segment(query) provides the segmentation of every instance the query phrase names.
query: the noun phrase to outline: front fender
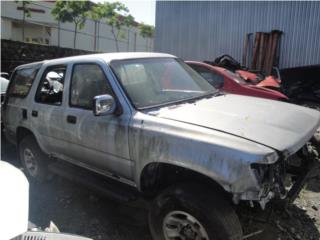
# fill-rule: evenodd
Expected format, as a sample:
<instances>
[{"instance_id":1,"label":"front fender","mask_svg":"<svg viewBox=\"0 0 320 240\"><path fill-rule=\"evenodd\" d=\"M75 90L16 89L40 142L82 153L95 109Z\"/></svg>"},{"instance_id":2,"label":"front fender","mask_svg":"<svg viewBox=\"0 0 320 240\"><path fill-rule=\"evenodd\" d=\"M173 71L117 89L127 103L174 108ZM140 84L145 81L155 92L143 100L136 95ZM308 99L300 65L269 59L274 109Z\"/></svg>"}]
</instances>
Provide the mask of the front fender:
<instances>
[{"instance_id":1,"label":"front fender","mask_svg":"<svg viewBox=\"0 0 320 240\"><path fill-rule=\"evenodd\" d=\"M232 135L211 130L201 127L165 119L161 119L140 113L137 113L133 121L130 130L130 143L131 155L136 165L134 176L139 189L140 187L140 178L143 168L148 164L152 162L157 162L171 164L195 171L209 177L221 185L227 191L233 193L242 193L248 191L259 191L259 187L254 174L251 168L251 163L263 162L265 156L274 152L272 149L266 147Z\"/></svg>"}]
</instances>

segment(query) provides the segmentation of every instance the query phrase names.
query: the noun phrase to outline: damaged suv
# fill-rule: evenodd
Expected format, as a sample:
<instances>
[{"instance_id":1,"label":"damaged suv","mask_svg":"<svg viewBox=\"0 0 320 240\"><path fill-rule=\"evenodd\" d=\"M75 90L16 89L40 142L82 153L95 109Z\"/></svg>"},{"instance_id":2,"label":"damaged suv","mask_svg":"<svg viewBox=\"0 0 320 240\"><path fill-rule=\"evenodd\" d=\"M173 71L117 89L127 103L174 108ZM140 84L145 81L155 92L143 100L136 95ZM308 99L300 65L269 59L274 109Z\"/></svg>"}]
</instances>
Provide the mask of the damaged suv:
<instances>
[{"instance_id":1,"label":"damaged suv","mask_svg":"<svg viewBox=\"0 0 320 240\"><path fill-rule=\"evenodd\" d=\"M299 192L311 171L317 164L317 154L312 144L313 136L320 124L320 113L310 109L282 102L221 93L181 60L171 55L155 53L112 53L72 57L45 61L20 66L14 72L8 88L4 105L4 120L6 137L17 144L21 160L27 174L31 179L46 180L48 167L58 161L70 163L114 180L139 191L146 198L152 200L149 217L149 224L154 239L237 240L242 238L242 228L233 206L241 201L256 203L263 208L271 199L284 198L292 201Z\"/></svg>"}]
</instances>

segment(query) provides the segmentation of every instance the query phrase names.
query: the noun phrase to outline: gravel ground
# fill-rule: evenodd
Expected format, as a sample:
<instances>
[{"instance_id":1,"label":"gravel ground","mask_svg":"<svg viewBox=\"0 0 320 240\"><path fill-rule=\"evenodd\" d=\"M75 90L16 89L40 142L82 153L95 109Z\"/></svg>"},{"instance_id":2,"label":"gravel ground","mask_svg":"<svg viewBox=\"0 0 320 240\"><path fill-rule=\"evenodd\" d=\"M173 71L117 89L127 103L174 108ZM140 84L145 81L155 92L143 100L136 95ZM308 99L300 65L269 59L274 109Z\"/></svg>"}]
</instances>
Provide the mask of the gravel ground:
<instances>
[{"instance_id":1,"label":"gravel ground","mask_svg":"<svg viewBox=\"0 0 320 240\"><path fill-rule=\"evenodd\" d=\"M147 208L138 202L127 204L119 203L105 198L81 186L58 177L55 177L54 181L44 184L30 184L30 221L44 229L52 221L57 225L60 231L78 234L90 237L96 240L131 240L135 239L144 240L149 240L151 238L147 224ZM251 234L257 232L261 233L245 239L252 240L290 240L294 239L315 240L320 240L320 171L317 177L311 180L302 192L297 200L291 205L286 212L270 208L265 211L244 207L239 208L239 211L245 234ZM15 147L1 140L1 158L19 167Z\"/></svg>"},{"instance_id":2,"label":"gravel ground","mask_svg":"<svg viewBox=\"0 0 320 240\"><path fill-rule=\"evenodd\" d=\"M264 231L260 234L247 239L254 240L316 240L320 240L320 170L316 177L309 181L308 185L303 189L299 196L292 205L291 204L285 212L282 207L276 207L270 208L265 211L248 209L244 207L240 209L241 220L244 227L245 234L249 234L255 232Z\"/></svg>"}]
</instances>

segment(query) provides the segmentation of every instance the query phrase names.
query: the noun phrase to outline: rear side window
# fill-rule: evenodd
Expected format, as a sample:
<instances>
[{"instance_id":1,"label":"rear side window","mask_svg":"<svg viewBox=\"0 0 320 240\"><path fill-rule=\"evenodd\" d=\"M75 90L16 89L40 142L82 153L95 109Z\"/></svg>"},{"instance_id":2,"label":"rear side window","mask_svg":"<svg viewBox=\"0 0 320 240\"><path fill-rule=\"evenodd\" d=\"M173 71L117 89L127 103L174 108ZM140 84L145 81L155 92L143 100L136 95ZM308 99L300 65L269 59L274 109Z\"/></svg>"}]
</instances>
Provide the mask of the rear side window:
<instances>
[{"instance_id":1,"label":"rear side window","mask_svg":"<svg viewBox=\"0 0 320 240\"><path fill-rule=\"evenodd\" d=\"M11 81L9 90L8 91L8 95L11 96L19 97L23 98L27 96L35 78L39 69L31 68L27 68L25 69L21 69L16 71Z\"/></svg>"},{"instance_id":2,"label":"rear side window","mask_svg":"<svg viewBox=\"0 0 320 240\"><path fill-rule=\"evenodd\" d=\"M196 71L204 78L213 86L218 89L223 87L224 83L224 76L221 75L213 72L204 67L196 65L191 65L193 64L189 65L191 67Z\"/></svg>"},{"instance_id":3,"label":"rear side window","mask_svg":"<svg viewBox=\"0 0 320 240\"><path fill-rule=\"evenodd\" d=\"M38 88L35 100L40 103L57 105L61 105L62 104L63 94L65 75L66 71L66 66L64 65L57 65L55 66L51 66L47 67L42 76Z\"/></svg>"}]
</instances>

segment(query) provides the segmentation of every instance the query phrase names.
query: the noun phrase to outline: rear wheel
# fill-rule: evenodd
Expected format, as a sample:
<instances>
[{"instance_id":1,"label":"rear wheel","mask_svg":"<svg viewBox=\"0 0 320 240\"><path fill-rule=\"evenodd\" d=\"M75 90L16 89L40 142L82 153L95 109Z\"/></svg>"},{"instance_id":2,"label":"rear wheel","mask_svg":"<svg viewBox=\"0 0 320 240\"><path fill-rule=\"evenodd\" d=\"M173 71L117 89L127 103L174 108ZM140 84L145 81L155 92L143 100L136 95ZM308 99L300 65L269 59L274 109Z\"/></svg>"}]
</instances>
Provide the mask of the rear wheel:
<instances>
[{"instance_id":1,"label":"rear wheel","mask_svg":"<svg viewBox=\"0 0 320 240\"><path fill-rule=\"evenodd\" d=\"M42 182L48 179L49 173L48 175L48 170L47 166L49 161L47 155L44 154L33 136L29 135L29 136L24 137L21 141L19 145L19 153L21 162L27 176L30 180L34 180L38 182Z\"/></svg>"},{"instance_id":2,"label":"rear wheel","mask_svg":"<svg viewBox=\"0 0 320 240\"><path fill-rule=\"evenodd\" d=\"M238 240L242 239L242 230L240 222L234 210L228 200L223 198L221 194L215 194L208 189L191 184L184 184L173 187L166 190L157 197L151 207L149 215L149 224L152 235L155 240Z\"/></svg>"}]
</instances>

